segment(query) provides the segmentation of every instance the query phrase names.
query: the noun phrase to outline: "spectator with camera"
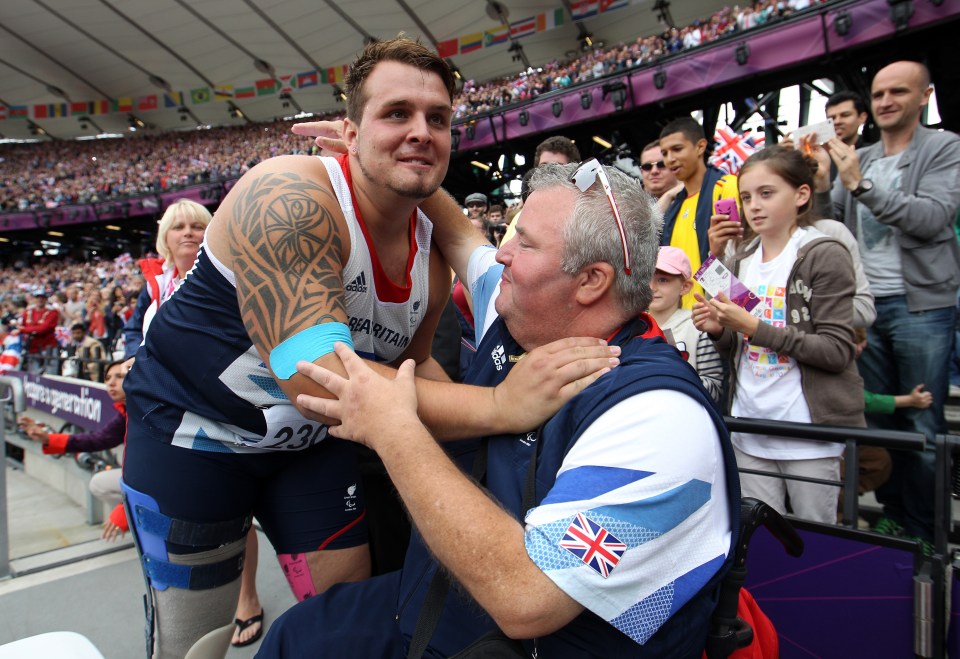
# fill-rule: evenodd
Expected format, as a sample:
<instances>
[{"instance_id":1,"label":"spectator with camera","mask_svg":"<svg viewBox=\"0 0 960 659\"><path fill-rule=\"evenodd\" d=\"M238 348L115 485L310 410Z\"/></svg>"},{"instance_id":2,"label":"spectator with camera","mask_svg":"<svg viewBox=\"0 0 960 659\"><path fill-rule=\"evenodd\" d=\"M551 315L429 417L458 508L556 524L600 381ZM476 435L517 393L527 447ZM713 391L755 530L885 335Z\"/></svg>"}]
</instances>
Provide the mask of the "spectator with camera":
<instances>
[{"instance_id":1,"label":"spectator with camera","mask_svg":"<svg viewBox=\"0 0 960 659\"><path fill-rule=\"evenodd\" d=\"M85 323L77 322L72 325L70 330L71 340L64 350L68 359L61 368L61 374L66 376L79 377L93 381L99 381L102 361L104 360L104 348L102 342L88 335Z\"/></svg>"},{"instance_id":2,"label":"spectator with camera","mask_svg":"<svg viewBox=\"0 0 960 659\"><path fill-rule=\"evenodd\" d=\"M488 241L495 246L499 246L505 234L507 227L503 215L503 207L497 203L489 207L486 220L485 233Z\"/></svg>"}]
</instances>

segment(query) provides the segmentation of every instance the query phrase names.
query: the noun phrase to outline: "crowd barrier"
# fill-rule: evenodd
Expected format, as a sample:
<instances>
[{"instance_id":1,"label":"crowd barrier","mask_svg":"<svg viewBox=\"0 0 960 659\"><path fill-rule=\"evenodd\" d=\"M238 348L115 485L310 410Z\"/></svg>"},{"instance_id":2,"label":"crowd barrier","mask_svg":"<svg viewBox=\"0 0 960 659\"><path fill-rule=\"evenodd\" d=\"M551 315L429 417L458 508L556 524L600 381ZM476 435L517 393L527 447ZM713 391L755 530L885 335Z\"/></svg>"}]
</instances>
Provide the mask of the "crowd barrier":
<instances>
[{"instance_id":1,"label":"crowd barrier","mask_svg":"<svg viewBox=\"0 0 960 659\"><path fill-rule=\"evenodd\" d=\"M816 483L844 488L842 502L842 525L856 528L859 512L859 500L857 487L844 487L846 483L858 483L858 445L862 444L890 450L924 450L925 443L923 435L916 433L893 431L882 431L876 429L818 425L780 421L773 423L767 420L727 417L726 421L730 432L762 434L808 440L843 443L845 447L844 473L841 480L834 481L778 474L772 474L783 479ZM743 469L741 473L766 473Z\"/></svg>"},{"instance_id":2,"label":"crowd barrier","mask_svg":"<svg viewBox=\"0 0 960 659\"><path fill-rule=\"evenodd\" d=\"M958 578L949 557L949 539L953 526L950 485L951 465L960 443L960 438L949 435L937 436L931 448L922 434L874 429L806 424L726 417L730 431L752 433L846 444L845 471L841 480L834 481L778 475L774 476L844 488L843 520L838 526L810 522L786 515L804 540L805 550L801 558L786 557L768 532L758 532L751 545L746 586L776 627L780 640L780 655L783 659L856 656L941 658L948 656L948 626L952 612L947 596L947 582ZM858 529L857 465L856 452L860 444L901 451L933 450L935 457L935 522L933 554L927 557L917 542ZM949 656L960 658L960 644L955 641Z\"/></svg>"},{"instance_id":3,"label":"crowd barrier","mask_svg":"<svg viewBox=\"0 0 960 659\"><path fill-rule=\"evenodd\" d=\"M91 357L91 352L85 348L80 349L74 354L65 356L61 348L51 347L37 353L23 353L22 358L22 366L24 371L35 374L56 375L62 375L74 379L92 381L101 383L105 381L106 367L113 359Z\"/></svg>"},{"instance_id":4,"label":"crowd barrier","mask_svg":"<svg viewBox=\"0 0 960 659\"><path fill-rule=\"evenodd\" d=\"M44 455L39 444L28 439L18 431L16 423L19 414L26 412L55 431L68 433L97 430L109 424L118 414L104 386L87 380L19 371L7 371L0 379L0 444L4 449L5 460L0 475L0 579L10 576L9 545L5 481L7 461L11 460L32 477L65 494L85 510L87 524L98 525L104 520L104 504L91 495L88 485L91 476L102 469L119 468L118 455L111 451L61 456Z\"/></svg>"},{"instance_id":5,"label":"crowd barrier","mask_svg":"<svg viewBox=\"0 0 960 659\"><path fill-rule=\"evenodd\" d=\"M6 425L0 418L0 445L3 449L3 463L0 467L0 580L10 576L9 531L7 504L6 467ZM7 409L11 409L15 414L23 411L26 407L24 392L21 381L14 377L0 376L0 404L3 408L5 418Z\"/></svg>"}]
</instances>

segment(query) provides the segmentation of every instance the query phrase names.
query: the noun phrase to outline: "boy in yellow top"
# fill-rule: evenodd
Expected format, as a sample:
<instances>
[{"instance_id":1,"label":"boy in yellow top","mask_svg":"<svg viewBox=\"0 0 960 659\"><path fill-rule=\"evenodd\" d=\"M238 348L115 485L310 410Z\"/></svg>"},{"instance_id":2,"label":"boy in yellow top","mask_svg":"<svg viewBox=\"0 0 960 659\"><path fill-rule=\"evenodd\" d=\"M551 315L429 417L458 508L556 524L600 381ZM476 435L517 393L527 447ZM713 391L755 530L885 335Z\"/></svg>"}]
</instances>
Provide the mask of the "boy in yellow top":
<instances>
[{"instance_id":1,"label":"boy in yellow top","mask_svg":"<svg viewBox=\"0 0 960 659\"><path fill-rule=\"evenodd\" d=\"M714 204L718 199L738 199L737 177L706 164L705 156L708 143L702 127L692 117L683 117L672 121L663 128L660 135L660 146L666 167L683 184L683 188L664 212L664 225L660 245L681 248L689 259L694 273L710 253L707 232L710 226L711 217L715 215ZM682 298L682 308L691 309L695 301L694 294L704 292L696 282L693 289ZM721 215L722 219L728 219L727 215Z\"/></svg>"}]
</instances>

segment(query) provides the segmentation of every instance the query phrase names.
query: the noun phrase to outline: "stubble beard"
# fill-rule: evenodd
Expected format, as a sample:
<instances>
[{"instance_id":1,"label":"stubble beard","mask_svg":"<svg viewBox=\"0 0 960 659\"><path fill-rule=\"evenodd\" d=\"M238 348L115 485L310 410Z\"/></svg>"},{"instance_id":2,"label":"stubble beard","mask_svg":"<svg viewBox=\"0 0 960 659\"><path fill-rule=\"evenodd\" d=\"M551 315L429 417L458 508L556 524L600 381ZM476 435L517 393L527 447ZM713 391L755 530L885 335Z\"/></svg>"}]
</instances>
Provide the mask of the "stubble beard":
<instances>
[{"instance_id":1,"label":"stubble beard","mask_svg":"<svg viewBox=\"0 0 960 659\"><path fill-rule=\"evenodd\" d=\"M439 181L432 186L421 179L408 185L402 185L393 181L389 177L383 180L378 180L365 166L358 153L356 157L362 174L369 181L377 185L381 185L399 196L420 201L429 197L441 186Z\"/></svg>"}]
</instances>

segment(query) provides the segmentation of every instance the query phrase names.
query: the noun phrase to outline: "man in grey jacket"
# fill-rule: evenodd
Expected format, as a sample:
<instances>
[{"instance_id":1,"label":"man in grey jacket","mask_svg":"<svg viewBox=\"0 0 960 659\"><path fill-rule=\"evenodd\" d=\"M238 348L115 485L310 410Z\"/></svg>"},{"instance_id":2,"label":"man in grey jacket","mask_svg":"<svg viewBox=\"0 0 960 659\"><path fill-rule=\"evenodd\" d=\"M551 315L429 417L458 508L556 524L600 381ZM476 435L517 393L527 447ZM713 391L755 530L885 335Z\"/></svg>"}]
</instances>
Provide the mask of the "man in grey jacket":
<instances>
[{"instance_id":1,"label":"man in grey jacket","mask_svg":"<svg viewBox=\"0 0 960 659\"><path fill-rule=\"evenodd\" d=\"M881 68L872 81L871 102L874 119L881 132L881 142L858 150L833 137L826 145L839 173L832 192L835 218L844 222L858 238L865 270L875 297L877 320L868 332L868 347L860 357L859 368L867 390L885 394L903 393L922 383L934 396L932 408L870 419L872 425L923 432L930 441L936 433L946 432L944 405L948 388L948 363L953 340L960 271L960 251L952 228L960 201L960 139L953 133L930 130L920 125L921 113L932 92L929 71L921 63L900 61ZM892 478L876 492L885 514L874 530L929 541L933 539L934 478L932 445L926 453L896 453Z\"/></svg>"}]
</instances>

